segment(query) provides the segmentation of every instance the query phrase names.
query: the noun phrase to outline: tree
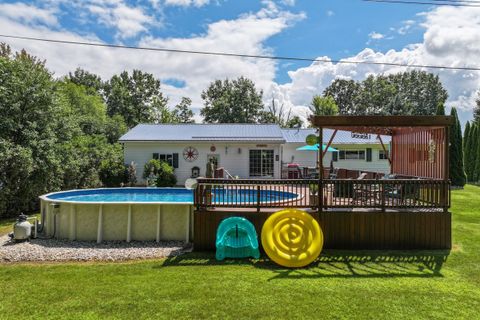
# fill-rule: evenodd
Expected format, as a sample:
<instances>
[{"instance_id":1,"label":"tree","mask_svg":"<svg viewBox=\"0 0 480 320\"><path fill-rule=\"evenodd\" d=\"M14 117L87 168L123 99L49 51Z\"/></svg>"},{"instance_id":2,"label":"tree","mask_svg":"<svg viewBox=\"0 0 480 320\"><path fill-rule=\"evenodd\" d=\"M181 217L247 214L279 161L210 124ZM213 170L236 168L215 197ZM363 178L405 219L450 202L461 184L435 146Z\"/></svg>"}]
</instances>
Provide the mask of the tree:
<instances>
[{"instance_id":1,"label":"tree","mask_svg":"<svg viewBox=\"0 0 480 320\"><path fill-rule=\"evenodd\" d=\"M361 84L361 89L356 98L356 115L390 115L392 111L387 109L395 97L400 97L400 93L396 90L395 85L391 83L387 77L381 75L379 76L368 76ZM405 114L404 105L403 101L398 103L403 107L399 110L395 110L395 114Z\"/></svg>"},{"instance_id":2,"label":"tree","mask_svg":"<svg viewBox=\"0 0 480 320\"><path fill-rule=\"evenodd\" d=\"M315 95L312 99L311 103L309 107L310 111L315 115L320 116L328 116L337 115L339 111L338 107L333 97L329 96L323 97L319 95Z\"/></svg>"},{"instance_id":3,"label":"tree","mask_svg":"<svg viewBox=\"0 0 480 320\"><path fill-rule=\"evenodd\" d=\"M468 148L470 152L469 153L469 157L470 158L466 159L468 175L467 176L470 182L476 182L477 180L476 167L476 163L479 159L477 156L477 151L479 143L478 142L478 136L479 136L478 132L479 132L477 124L473 124L470 131L470 135L468 140L469 144Z\"/></svg>"},{"instance_id":4,"label":"tree","mask_svg":"<svg viewBox=\"0 0 480 320\"><path fill-rule=\"evenodd\" d=\"M61 187L62 177L62 162L58 150L58 145L63 141L70 138L71 119L63 119L64 111L57 98L55 84L51 73L45 68L45 63L23 51L13 54L7 45L2 45L0 59L0 117L1 121L0 130L0 215L5 216L15 215L22 211L29 211L35 208L38 196L49 191L57 190Z\"/></svg>"},{"instance_id":5,"label":"tree","mask_svg":"<svg viewBox=\"0 0 480 320\"><path fill-rule=\"evenodd\" d=\"M263 111L261 116L261 120L258 122L265 123L272 123L280 125L281 127L285 127L287 123L291 118L291 110L286 111L283 102L281 106L277 105L275 98L272 97L271 103L272 104L268 105L268 109Z\"/></svg>"},{"instance_id":6,"label":"tree","mask_svg":"<svg viewBox=\"0 0 480 320\"><path fill-rule=\"evenodd\" d=\"M299 116L295 116L293 117L285 123L285 127L290 128L301 128L303 125L303 121Z\"/></svg>"},{"instance_id":7,"label":"tree","mask_svg":"<svg viewBox=\"0 0 480 320\"><path fill-rule=\"evenodd\" d=\"M461 127L456 109L457 108L452 107L450 115L454 118L454 124L451 128L450 131L449 141L450 139L449 158L450 156L449 164L450 178L453 186L458 186L463 187L466 182L466 177L463 164L463 152L462 148L463 144L462 139Z\"/></svg>"},{"instance_id":8,"label":"tree","mask_svg":"<svg viewBox=\"0 0 480 320\"><path fill-rule=\"evenodd\" d=\"M473 182L475 183L479 183L480 181L480 125L478 124L476 125L475 136L472 138L475 140L473 152L474 154L472 165L474 167L473 172Z\"/></svg>"},{"instance_id":9,"label":"tree","mask_svg":"<svg viewBox=\"0 0 480 320\"><path fill-rule=\"evenodd\" d=\"M104 85L100 76L96 75L78 67L73 73L69 72L68 77L67 75L66 80L75 84L79 85L84 86L89 93L100 95L102 94Z\"/></svg>"},{"instance_id":10,"label":"tree","mask_svg":"<svg viewBox=\"0 0 480 320\"><path fill-rule=\"evenodd\" d=\"M443 115L444 117L445 113L445 108L443 104L440 104L437 106L436 115L441 115L439 116Z\"/></svg>"},{"instance_id":11,"label":"tree","mask_svg":"<svg viewBox=\"0 0 480 320\"><path fill-rule=\"evenodd\" d=\"M477 94L476 105L473 112L474 121L478 124L480 123L480 92L479 90Z\"/></svg>"},{"instance_id":12,"label":"tree","mask_svg":"<svg viewBox=\"0 0 480 320\"><path fill-rule=\"evenodd\" d=\"M443 87L438 76L422 71L411 71L385 76L383 75L371 76L360 82L356 82L352 80L334 80L331 85L325 89L324 95L333 97L339 108L340 114L362 115L371 114L392 115L390 114L415 115L432 115L436 114L437 108L445 103L448 97L447 91Z\"/></svg>"},{"instance_id":13,"label":"tree","mask_svg":"<svg viewBox=\"0 0 480 320\"><path fill-rule=\"evenodd\" d=\"M180 103L176 105L173 111L173 117L175 118L175 122L184 123L195 123L195 121L193 118L194 114L192 110L190 108L192 101L191 99L186 97L182 97L182 99Z\"/></svg>"},{"instance_id":14,"label":"tree","mask_svg":"<svg viewBox=\"0 0 480 320\"><path fill-rule=\"evenodd\" d=\"M105 136L99 135L80 135L63 144L58 152L63 156L62 162L63 164L63 188L72 189L98 187L103 186L100 174L102 167L102 163L114 161L117 162L123 158L122 148L120 144L109 144ZM108 176L103 167L103 173L104 177Z\"/></svg>"},{"instance_id":15,"label":"tree","mask_svg":"<svg viewBox=\"0 0 480 320\"><path fill-rule=\"evenodd\" d=\"M209 123L257 123L261 121L264 107L262 100L263 92L256 90L255 85L252 81L244 77L239 78L231 81L229 79L213 81L206 90L202 92L201 96L204 101L204 108L201 109L201 115L204 116L204 122Z\"/></svg>"},{"instance_id":16,"label":"tree","mask_svg":"<svg viewBox=\"0 0 480 320\"><path fill-rule=\"evenodd\" d=\"M465 172L467 177L467 181L470 181L469 165L467 161L470 157L471 150L469 148L469 140L470 136L471 126L469 121L467 121L463 137L463 146L464 156L463 154Z\"/></svg>"},{"instance_id":17,"label":"tree","mask_svg":"<svg viewBox=\"0 0 480 320\"><path fill-rule=\"evenodd\" d=\"M435 115L438 107L440 104L444 105L448 97L448 93L443 86L438 76L424 71L413 70L389 75L386 80L393 84L396 89L396 92L401 95L404 108L403 114L408 115Z\"/></svg>"},{"instance_id":18,"label":"tree","mask_svg":"<svg viewBox=\"0 0 480 320\"><path fill-rule=\"evenodd\" d=\"M110 116L119 115L123 117L129 129L140 123L159 123L171 121L171 114L167 107L167 100L160 90L160 81L154 78L153 74L143 72L135 69L130 76L126 70L119 75L115 75L106 83L104 87L108 113Z\"/></svg>"},{"instance_id":19,"label":"tree","mask_svg":"<svg viewBox=\"0 0 480 320\"><path fill-rule=\"evenodd\" d=\"M109 143L114 143L118 142L119 137L124 134L127 130L125 122L122 116L118 115L111 117L107 116L107 108L102 98L97 93L90 91L82 85L78 85L72 82L66 81L58 82L58 92L62 103L66 108L68 114L73 117L81 132L77 134L94 135L102 135L106 136ZM71 130L76 130L72 128Z\"/></svg>"},{"instance_id":20,"label":"tree","mask_svg":"<svg viewBox=\"0 0 480 320\"><path fill-rule=\"evenodd\" d=\"M340 114L349 115L353 115L357 113L356 106L356 99L361 89L361 87L359 83L352 80L336 79L324 90L323 95L332 97L335 101L338 107Z\"/></svg>"}]
</instances>

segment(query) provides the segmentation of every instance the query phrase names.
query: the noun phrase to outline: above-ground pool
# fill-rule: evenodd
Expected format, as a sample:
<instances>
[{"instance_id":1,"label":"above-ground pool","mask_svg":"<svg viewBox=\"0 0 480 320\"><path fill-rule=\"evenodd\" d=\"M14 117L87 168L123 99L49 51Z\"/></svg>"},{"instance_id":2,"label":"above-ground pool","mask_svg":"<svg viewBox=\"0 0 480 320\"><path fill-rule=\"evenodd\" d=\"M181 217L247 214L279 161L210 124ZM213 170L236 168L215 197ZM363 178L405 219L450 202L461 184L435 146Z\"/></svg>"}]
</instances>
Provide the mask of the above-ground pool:
<instances>
[{"instance_id":1,"label":"above-ground pool","mask_svg":"<svg viewBox=\"0 0 480 320\"><path fill-rule=\"evenodd\" d=\"M188 189L180 188L108 188L106 189L94 189L76 190L52 193L45 196L43 198L54 200L58 202L74 202L89 203L93 202L112 203L174 203L193 204L193 191ZM297 194L283 191L247 189L224 189L213 187L212 192L212 201L220 203L257 202L260 195L260 202L270 202L292 200L296 198Z\"/></svg>"},{"instance_id":2,"label":"above-ground pool","mask_svg":"<svg viewBox=\"0 0 480 320\"><path fill-rule=\"evenodd\" d=\"M40 197L44 231L46 235L73 240L95 240L99 242L106 240L139 240L144 241L157 240L183 240L187 242L191 239L193 231L193 191L182 188L106 188L102 189L91 189L64 191L47 194ZM294 193L282 191L245 189L221 189L213 187L212 192L212 203L246 203L285 201L296 199L298 195Z\"/></svg>"}]
</instances>

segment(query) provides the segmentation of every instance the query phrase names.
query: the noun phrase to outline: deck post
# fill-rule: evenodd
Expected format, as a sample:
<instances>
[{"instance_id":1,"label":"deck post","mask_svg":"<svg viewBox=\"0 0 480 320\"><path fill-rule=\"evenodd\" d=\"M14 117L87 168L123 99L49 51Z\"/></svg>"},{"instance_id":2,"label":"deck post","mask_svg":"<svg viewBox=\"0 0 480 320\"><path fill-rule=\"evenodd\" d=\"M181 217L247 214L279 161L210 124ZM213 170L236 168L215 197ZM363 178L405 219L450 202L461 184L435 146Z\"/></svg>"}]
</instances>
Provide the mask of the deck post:
<instances>
[{"instance_id":1,"label":"deck post","mask_svg":"<svg viewBox=\"0 0 480 320\"><path fill-rule=\"evenodd\" d=\"M442 193L443 201L442 199L444 212L448 212L448 205L449 189L450 187L449 182L450 178L449 173L450 173L449 156L450 134L450 127L447 125L444 130L444 142L445 146L444 151L444 178L443 195Z\"/></svg>"},{"instance_id":2,"label":"deck post","mask_svg":"<svg viewBox=\"0 0 480 320\"><path fill-rule=\"evenodd\" d=\"M256 204L257 212L260 212L260 196L261 194L260 189L260 185L257 185L257 200Z\"/></svg>"},{"instance_id":3,"label":"deck post","mask_svg":"<svg viewBox=\"0 0 480 320\"><path fill-rule=\"evenodd\" d=\"M319 142L318 160L319 174L318 193L319 197L318 202L318 211L321 212L323 211L323 180L324 176L323 167L323 127L319 127L319 137L318 144Z\"/></svg>"}]
</instances>

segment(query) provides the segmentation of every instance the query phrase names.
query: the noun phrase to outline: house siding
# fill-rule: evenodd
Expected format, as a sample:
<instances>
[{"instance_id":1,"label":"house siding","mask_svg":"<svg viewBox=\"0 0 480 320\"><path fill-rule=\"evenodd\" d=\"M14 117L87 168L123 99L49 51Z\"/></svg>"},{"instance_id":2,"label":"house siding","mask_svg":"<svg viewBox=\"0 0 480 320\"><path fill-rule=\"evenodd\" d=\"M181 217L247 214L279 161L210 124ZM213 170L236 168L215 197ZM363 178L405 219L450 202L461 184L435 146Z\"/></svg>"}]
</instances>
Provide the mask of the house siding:
<instances>
[{"instance_id":1,"label":"house siding","mask_svg":"<svg viewBox=\"0 0 480 320\"><path fill-rule=\"evenodd\" d=\"M125 162L128 164L133 161L136 165L138 183L142 184L146 181L142 178L145 164L153 158L153 153L168 154L178 153L179 157L178 168L174 169L178 185L183 185L186 179L190 178L193 167L199 167L201 176L205 176L208 155L216 154L219 155L219 167L224 167L231 175L245 178L249 178L249 150L254 149L270 149L274 150L274 159L278 156L280 159L280 144L268 144L260 143L256 144L238 143L212 143L194 142L190 143L160 142L124 142L124 152ZM199 154L198 158L193 162L189 162L184 159L182 154L185 147L193 146L198 150ZM281 165L280 161L274 161L274 178L280 178ZM214 145L216 149L213 153L209 149Z\"/></svg>"},{"instance_id":2,"label":"house siding","mask_svg":"<svg viewBox=\"0 0 480 320\"><path fill-rule=\"evenodd\" d=\"M390 172L390 166L388 160L379 160L379 154L380 150L383 150L382 146L378 144L332 144L332 147L338 150L366 150L368 148L372 148L372 161L370 162L363 160L340 160L333 162L334 167L339 168L354 170L388 173ZM306 145L303 143L289 143L282 145L282 160L283 164L296 163L303 167L316 167L316 161L317 153L312 151L298 151L297 148ZM327 152L323 160L324 167L329 167L332 159L332 152Z\"/></svg>"}]
</instances>

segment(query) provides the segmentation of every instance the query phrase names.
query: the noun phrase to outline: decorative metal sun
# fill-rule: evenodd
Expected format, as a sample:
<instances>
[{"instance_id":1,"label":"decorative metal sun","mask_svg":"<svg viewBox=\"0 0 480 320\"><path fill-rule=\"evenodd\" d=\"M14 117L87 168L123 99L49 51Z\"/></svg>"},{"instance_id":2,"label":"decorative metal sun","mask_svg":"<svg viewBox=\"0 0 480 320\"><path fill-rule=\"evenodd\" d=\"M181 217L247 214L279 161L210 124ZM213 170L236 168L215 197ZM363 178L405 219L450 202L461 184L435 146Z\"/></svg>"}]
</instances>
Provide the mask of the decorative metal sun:
<instances>
[{"instance_id":1,"label":"decorative metal sun","mask_svg":"<svg viewBox=\"0 0 480 320\"><path fill-rule=\"evenodd\" d=\"M198 157L199 153L197 149L195 147L189 146L190 147L186 147L183 151L183 156L186 161L191 162L195 161Z\"/></svg>"}]
</instances>

